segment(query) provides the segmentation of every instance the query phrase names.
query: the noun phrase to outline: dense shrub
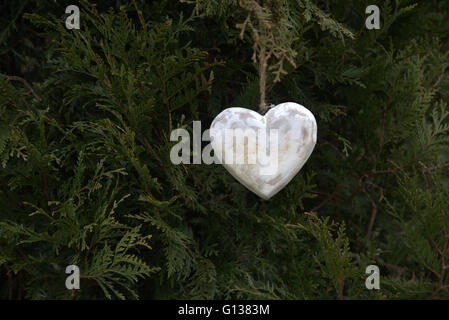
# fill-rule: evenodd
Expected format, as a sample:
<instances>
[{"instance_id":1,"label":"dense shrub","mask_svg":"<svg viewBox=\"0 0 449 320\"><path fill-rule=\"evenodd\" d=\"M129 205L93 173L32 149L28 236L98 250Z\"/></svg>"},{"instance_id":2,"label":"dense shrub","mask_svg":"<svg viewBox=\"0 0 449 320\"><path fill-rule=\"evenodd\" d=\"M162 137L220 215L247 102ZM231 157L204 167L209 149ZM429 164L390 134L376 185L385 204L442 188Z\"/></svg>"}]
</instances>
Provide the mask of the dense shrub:
<instances>
[{"instance_id":1,"label":"dense shrub","mask_svg":"<svg viewBox=\"0 0 449 320\"><path fill-rule=\"evenodd\" d=\"M102 1L95 5L81 1L81 30L65 29L65 8L69 3L19 1L1 3L0 37L0 299L103 299L107 298L176 299L344 299L449 298L449 188L448 183L449 101L449 3L445 1L327 1L305 0L257 1L263 7L255 7L255 1ZM220 111L233 105L257 110L260 102L258 65L251 58L255 47L252 31L273 32L280 51L268 61L266 102L276 104L290 100L304 105L313 112L319 125L316 149L303 169L281 192L268 201L261 200L232 178L221 165L173 165L169 159L171 130L182 127L191 131L194 120L201 120L204 131ZM65 287L65 266L73 264L81 267L81 290L68 291ZM365 8L372 3L379 6L382 20L380 30L365 29ZM381 290L367 290L365 268L372 263L381 267ZM254 30L242 25L248 16Z\"/></svg>"}]
</instances>

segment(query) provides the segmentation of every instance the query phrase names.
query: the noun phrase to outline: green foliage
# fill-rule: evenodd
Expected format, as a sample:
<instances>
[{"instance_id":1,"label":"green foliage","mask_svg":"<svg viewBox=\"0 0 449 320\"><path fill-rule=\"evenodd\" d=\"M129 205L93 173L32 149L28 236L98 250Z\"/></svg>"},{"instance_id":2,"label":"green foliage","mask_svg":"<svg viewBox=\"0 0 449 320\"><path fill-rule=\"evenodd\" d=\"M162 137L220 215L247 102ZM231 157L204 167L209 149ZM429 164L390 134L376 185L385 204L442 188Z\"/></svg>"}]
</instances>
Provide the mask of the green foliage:
<instances>
[{"instance_id":1,"label":"green foliage","mask_svg":"<svg viewBox=\"0 0 449 320\"><path fill-rule=\"evenodd\" d=\"M443 183L442 176L443 168L439 162L429 167L422 163L420 170L412 175L402 172L398 173L399 193L407 205L399 210L392 203L388 203L389 207L389 212L395 219L396 224L401 228L403 235L398 245L408 252L407 262L409 266L403 272L410 274L414 268L422 268L420 272L429 274L431 280L427 277L418 284L416 279L411 278L407 284L415 284L423 287L418 294L423 298L436 296L447 299L449 295L449 280L447 262L449 258L449 223L447 215L449 189L447 183ZM405 296L410 296L407 287L403 284L393 282L389 285L395 286Z\"/></svg>"},{"instance_id":2,"label":"green foliage","mask_svg":"<svg viewBox=\"0 0 449 320\"><path fill-rule=\"evenodd\" d=\"M346 236L344 223L338 226L329 222L329 217L322 219L317 218L315 215L312 215L308 222L308 227L304 228L317 240L322 252L322 256L320 256L324 263L317 261L322 271L323 276L329 278L333 285L341 300L343 297L343 291L345 279L352 277L354 272L356 275L357 270L352 270L349 244L349 240ZM331 233L332 231L336 231L336 238L334 239Z\"/></svg>"},{"instance_id":3,"label":"green foliage","mask_svg":"<svg viewBox=\"0 0 449 320\"><path fill-rule=\"evenodd\" d=\"M448 3L441 1L314 1L310 0L254 1L103 1L96 4L81 2L81 30L65 29L65 6L49 0L36 3L17 1L0 18L0 245L0 299L396 299L449 298L448 198L449 194L449 78ZM178 127L192 131L192 121L201 120L204 131L216 115L225 108L238 106L255 109L261 99L260 62L267 62L266 103L296 101L314 112L319 128L317 146L305 167L281 192L268 201L261 200L237 182L219 165L173 165L170 160L170 131ZM365 8L374 3L381 9L381 30L365 29ZM65 267L72 264L80 266L81 290L65 289ZM371 264L381 267L381 290L367 290L365 268Z\"/></svg>"}]
</instances>

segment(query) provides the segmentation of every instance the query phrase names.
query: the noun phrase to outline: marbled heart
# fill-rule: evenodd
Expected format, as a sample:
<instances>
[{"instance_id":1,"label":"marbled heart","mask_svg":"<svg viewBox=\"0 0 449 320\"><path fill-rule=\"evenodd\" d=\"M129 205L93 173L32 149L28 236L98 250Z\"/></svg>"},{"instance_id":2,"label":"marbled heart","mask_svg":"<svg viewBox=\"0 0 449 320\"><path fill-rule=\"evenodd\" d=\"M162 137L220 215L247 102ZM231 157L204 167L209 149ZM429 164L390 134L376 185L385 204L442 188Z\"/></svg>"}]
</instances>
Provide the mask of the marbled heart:
<instances>
[{"instance_id":1,"label":"marbled heart","mask_svg":"<svg viewBox=\"0 0 449 320\"><path fill-rule=\"evenodd\" d=\"M210 129L211 142L215 155L222 164L240 183L263 199L269 199L287 185L303 166L313 151L317 137L317 125L313 114L306 108L296 103L288 102L273 107L263 116L256 112L245 108L228 108L221 112L213 121ZM230 132L244 133L243 139L226 138L226 134ZM256 132L256 137L252 140L253 136L250 132ZM260 155L266 155L265 159Z\"/></svg>"}]
</instances>

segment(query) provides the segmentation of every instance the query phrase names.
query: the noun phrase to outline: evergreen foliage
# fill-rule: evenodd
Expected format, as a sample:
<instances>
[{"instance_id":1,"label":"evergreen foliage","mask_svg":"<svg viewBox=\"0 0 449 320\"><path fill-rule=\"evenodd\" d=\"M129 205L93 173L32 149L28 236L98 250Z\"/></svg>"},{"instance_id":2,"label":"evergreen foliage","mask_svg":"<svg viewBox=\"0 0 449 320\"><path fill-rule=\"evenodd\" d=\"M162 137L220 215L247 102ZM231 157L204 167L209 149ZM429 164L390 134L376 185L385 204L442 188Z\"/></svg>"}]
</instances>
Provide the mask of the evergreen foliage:
<instances>
[{"instance_id":1,"label":"evergreen foliage","mask_svg":"<svg viewBox=\"0 0 449 320\"><path fill-rule=\"evenodd\" d=\"M80 2L81 30L67 30L64 23L66 2L18 0L0 3L0 244L0 299L398 299L449 298L449 23L448 1L238 0L122 1ZM293 100L313 111L318 123L318 140L314 152L300 173L270 201L263 201L232 178L221 165L173 164L170 160L170 132L178 127L192 131L192 121L201 120L204 131L222 109L237 106L258 110L261 100L260 65L266 62L267 74L264 102L276 104ZM81 267L81 289L69 291L65 286L65 267L72 264ZM365 7L378 4L382 17L380 30L365 29ZM380 266L381 290L367 290L365 268L371 264Z\"/></svg>"}]
</instances>

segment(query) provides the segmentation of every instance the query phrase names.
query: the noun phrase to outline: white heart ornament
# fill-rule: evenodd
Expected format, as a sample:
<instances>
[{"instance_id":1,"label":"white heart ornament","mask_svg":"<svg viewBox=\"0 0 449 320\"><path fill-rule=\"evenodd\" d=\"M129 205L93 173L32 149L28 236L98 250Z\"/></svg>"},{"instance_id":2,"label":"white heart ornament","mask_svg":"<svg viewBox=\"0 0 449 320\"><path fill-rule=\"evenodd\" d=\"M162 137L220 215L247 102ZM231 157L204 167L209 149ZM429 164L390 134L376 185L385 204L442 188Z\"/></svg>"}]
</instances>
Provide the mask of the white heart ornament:
<instances>
[{"instance_id":1,"label":"white heart ornament","mask_svg":"<svg viewBox=\"0 0 449 320\"><path fill-rule=\"evenodd\" d=\"M288 102L273 107L263 116L256 112L248 109L235 107L226 109L216 116L211 125L210 131L211 143L216 158L231 174L235 178L247 188L265 200L269 199L287 185L303 166L310 156L316 143L317 137L317 126L315 118L311 112L303 106L296 103Z\"/></svg>"}]
</instances>

